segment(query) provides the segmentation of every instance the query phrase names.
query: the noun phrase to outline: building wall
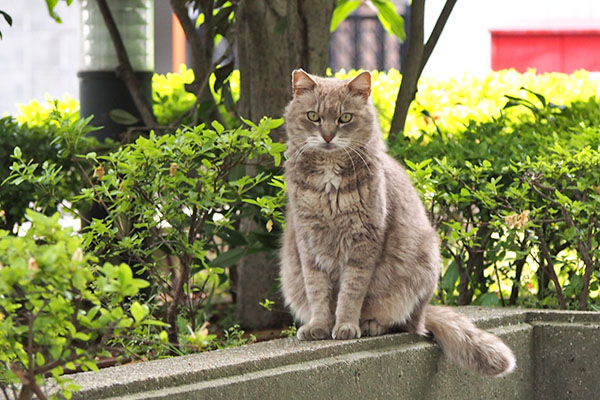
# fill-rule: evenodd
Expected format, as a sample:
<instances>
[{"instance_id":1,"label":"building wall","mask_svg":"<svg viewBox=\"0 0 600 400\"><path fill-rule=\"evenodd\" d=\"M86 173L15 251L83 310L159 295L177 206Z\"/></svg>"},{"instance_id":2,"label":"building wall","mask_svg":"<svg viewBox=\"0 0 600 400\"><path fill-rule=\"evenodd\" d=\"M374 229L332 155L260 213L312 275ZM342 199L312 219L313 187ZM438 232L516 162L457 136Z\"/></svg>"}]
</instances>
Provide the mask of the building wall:
<instances>
[{"instance_id":1,"label":"building wall","mask_svg":"<svg viewBox=\"0 0 600 400\"><path fill-rule=\"evenodd\" d=\"M461 76L466 72L481 75L487 73L491 67L491 42L490 29L515 28L541 28L595 26L600 28L600 1L595 0L458 0L442 35L423 73L424 75L440 77ZM426 35L431 31L446 0L427 0L426 5L425 25Z\"/></svg>"},{"instance_id":2,"label":"building wall","mask_svg":"<svg viewBox=\"0 0 600 400\"><path fill-rule=\"evenodd\" d=\"M44 100L47 95L53 98L62 98L66 93L78 99L79 91L77 74L80 65L79 24L79 6L76 0L68 7L64 1L59 1L55 9L63 23L56 23L48 14L44 0L0 0L0 10L6 11L13 19L13 27L8 26L0 17L0 30L4 38L0 41L0 116L17 112L17 104L27 103L34 99ZM156 0L155 17L155 72L164 73L171 71L171 11L167 0Z\"/></svg>"},{"instance_id":3,"label":"building wall","mask_svg":"<svg viewBox=\"0 0 600 400\"><path fill-rule=\"evenodd\" d=\"M78 20L78 10L75 4L68 7L61 1L55 9L63 22L59 24L49 17L45 3L41 0L0 0L0 8L13 17L13 27L8 26L3 19L0 19L0 29L4 38L0 41L0 117L7 113L15 114L17 103L26 103L33 99L44 99L46 94L59 99L66 93L76 96L78 91L77 73L79 61Z\"/></svg>"},{"instance_id":4,"label":"building wall","mask_svg":"<svg viewBox=\"0 0 600 400\"><path fill-rule=\"evenodd\" d=\"M0 8L13 16L13 26L9 27L2 18L0 25L4 39L0 41L0 115L17 112L15 104L28 102L33 99L43 100L46 94L61 98L66 92L78 98L79 36L79 19L77 1L68 8L62 0L55 9L64 21L60 25L49 17L43 0L0 0ZM485 74L490 70L491 48L490 29L517 27L550 27L558 25L576 27L582 24L600 26L600 0L459 0L424 72L425 75L441 77L460 76L465 73ZM155 20L157 24L155 46L157 72L169 72L171 49L165 43L170 44L170 29L162 29L170 24L169 11L160 6L166 0L158 0ZM427 0L426 5L426 33L432 29L445 0Z\"/></svg>"}]
</instances>

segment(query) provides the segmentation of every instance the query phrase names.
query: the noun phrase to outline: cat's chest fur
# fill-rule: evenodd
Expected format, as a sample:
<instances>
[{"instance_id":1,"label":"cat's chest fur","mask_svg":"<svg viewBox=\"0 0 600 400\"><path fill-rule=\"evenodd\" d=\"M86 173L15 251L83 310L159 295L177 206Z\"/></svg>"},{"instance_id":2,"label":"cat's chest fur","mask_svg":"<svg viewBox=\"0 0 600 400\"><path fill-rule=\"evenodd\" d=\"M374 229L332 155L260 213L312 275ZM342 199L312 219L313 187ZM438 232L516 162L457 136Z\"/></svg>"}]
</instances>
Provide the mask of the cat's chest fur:
<instances>
[{"instance_id":1,"label":"cat's chest fur","mask_svg":"<svg viewBox=\"0 0 600 400\"><path fill-rule=\"evenodd\" d=\"M296 177L296 198L298 205L302 208L304 213L322 218L326 220L341 222L339 218L345 215L364 212L364 201L370 191L366 180L361 184L355 169L336 159L326 159L314 165L307 171Z\"/></svg>"}]
</instances>

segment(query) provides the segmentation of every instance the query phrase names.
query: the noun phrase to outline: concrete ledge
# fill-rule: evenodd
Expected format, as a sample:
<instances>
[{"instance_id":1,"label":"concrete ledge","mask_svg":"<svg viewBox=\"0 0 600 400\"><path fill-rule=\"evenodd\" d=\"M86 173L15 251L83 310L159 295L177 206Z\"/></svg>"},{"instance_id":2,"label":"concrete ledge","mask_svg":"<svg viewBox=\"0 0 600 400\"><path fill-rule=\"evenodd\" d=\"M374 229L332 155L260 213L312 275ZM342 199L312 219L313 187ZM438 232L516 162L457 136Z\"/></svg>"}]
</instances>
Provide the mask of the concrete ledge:
<instances>
[{"instance_id":1,"label":"concrete ledge","mask_svg":"<svg viewBox=\"0 0 600 400\"><path fill-rule=\"evenodd\" d=\"M89 372L74 375L74 380L83 388L72 397L78 399L269 399L359 399L472 399L487 398L510 399L578 399L593 398L600 390L600 313L547 311L467 307L459 309L480 326L500 336L513 350L517 358L517 371L501 379L474 376L447 362L436 344L407 333L345 341L300 342L295 339L283 339L230 349L104 369L97 373Z\"/></svg>"}]
</instances>

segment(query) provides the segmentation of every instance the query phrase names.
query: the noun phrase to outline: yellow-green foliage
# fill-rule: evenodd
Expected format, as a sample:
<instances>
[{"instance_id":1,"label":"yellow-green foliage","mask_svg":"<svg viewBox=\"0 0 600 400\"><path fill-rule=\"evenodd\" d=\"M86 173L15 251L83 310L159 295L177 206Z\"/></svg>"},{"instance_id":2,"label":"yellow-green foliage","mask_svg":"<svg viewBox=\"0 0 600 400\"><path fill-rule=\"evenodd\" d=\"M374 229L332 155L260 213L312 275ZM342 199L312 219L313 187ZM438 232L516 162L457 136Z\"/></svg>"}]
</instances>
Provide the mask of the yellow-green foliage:
<instances>
[{"instance_id":1,"label":"yellow-green foliage","mask_svg":"<svg viewBox=\"0 0 600 400\"><path fill-rule=\"evenodd\" d=\"M153 110L157 118L159 124L165 125L174 120L182 113L188 110L193 105L196 100L196 96L190 93L185 90L185 85L194 82L194 72L182 64L178 73L167 73L166 75L154 74L152 78L153 96Z\"/></svg>"},{"instance_id":2,"label":"yellow-green foliage","mask_svg":"<svg viewBox=\"0 0 600 400\"><path fill-rule=\"evenodd\" d=\"M536 74L534 69L522 74L512 69L490 73L484 76L474 76L466 74L459 78L441 79L426 77L420 79L416 100L412 103L407 119L406 130L409 135L415 135L422 131L433 133L437 126L444 131L455 134L459 133L470 120L480 122L489 121L499 116L507 100L505 95L524 97L528 96L523 87L541 94L547 99L557 105L567 105L576 100L585 100L600 93L600 81L588 72L581 70L569 75L560 73ZM193 94L185 91L185 85L194 82L194 71L182 65L178 73L157 74L153 75L153 107L159 123L167 124L192 107L197 97ZM387 136L395 107L395 103L402 76L398 70L392 69L388 71L372 71L373 81L372 96L373 102L378 111L380 124L383 133ZM19 107L18 123L23 123L27 121L30 125L47 119L48 114L56 107L65 115L77 115L80 106L73 97L65 96L61 101L48 100L47 105L41 104L35 100ZM236 69L229 78L233 100L239 101L240 75ZM532 118L531 114L523 107L517 107L504 111L512 118ZM338 78L344 79L356 76L359 71L353 70L346 72L342 70L333 75ZM208 86L217 100L222 95L213 91L215 76L211 75Z\"/></svg>"},{"instance_id":3,"label":"yellow-green foliage","mask_svg":"<svg viewBox=\"0 0 600 400\"><path fill-rule=\"evenodd\" d=\"M183 113L187 111L193 106L196 101L196 94L185 91L185 85L190 84L195 81L194 71L182 64L178 73L168 73L164 75L156 74L152 77L153 95L153 110L158 120L159 124L166 125L177 119ZM240 82L238 70L234 70L229 78L233 100L236 102L239 100ZM215 94L214 87L216 78L214 74L211 74L208 85L215 99L219 100L222 95L221 91ZM221 112L227 112L223 108Z\"/></svg>"},{"instance_id":4,"label":"yellow-green foliage","mask_svg":"<svg viewBox=\"0 0 600 400\"><path fill-rule=\"evenodd\" d=\"M66 94L61 100L51 98L48 94L45 102L33 100L26 104L21 104L17 106L19 111L15 119L21 125L26 125L30 127L42 127L52 123L58 126L58 122L52 121L51 114L56 115L60 115L60 119L67 119L72 122L79 120L79 112L80 106L79 101L70 95Z\"/></svg>"},{"instance_id":5,"label":"yellow-green foliage","mask_svg":"<svg viewBox=\"0 0 600 400\"><path fill-rule=\"evenodd\" d=\"M422 77L419 82L416 100L411 106L407 119L406 130L408 134L415 134L420 131L434 132L436 123L440 129L453 133L460 131L469 120L481 122L489 121L498 116L507 100L504 95L523 97L528 96L521 88L525 88L541 94L547 99L559 105L567 105L576 100L586 100L590 97L599 95L600 82L589 73L582 70L569 75L560 73L537 74L532 70L522 74L514 70L505 70L491 73L483 77L464 75L460 78L441 79ZM387 136L401 79L399 71L393 69L387 72L372 71L373 79L372 99L379 113L381 129ZM507 110L511 118L532 117L523 106ZM348 72L342 71L336 73L335 77L343 79L357 75L359 71L353 70ZM427 112L431 117L426 116L423 111Z\"/></svg>"}]
</instances>

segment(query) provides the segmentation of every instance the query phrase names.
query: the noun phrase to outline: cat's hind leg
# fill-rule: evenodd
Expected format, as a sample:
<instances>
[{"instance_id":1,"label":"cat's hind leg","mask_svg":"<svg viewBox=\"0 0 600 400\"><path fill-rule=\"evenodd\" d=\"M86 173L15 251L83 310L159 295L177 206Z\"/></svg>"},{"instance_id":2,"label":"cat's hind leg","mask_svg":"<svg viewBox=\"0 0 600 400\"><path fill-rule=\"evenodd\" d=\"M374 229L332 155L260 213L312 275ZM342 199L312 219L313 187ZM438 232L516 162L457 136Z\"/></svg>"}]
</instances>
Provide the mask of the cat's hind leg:
<instances>
[{"instance_id":1,"label":"cat's hind leg","mask_svg":"<svg viewBox=\"0 0 600 400\"><path fill-rule=\"evenodd\" d=\"M360 324L361 332L363 336L377 336L389 333L396 322L392 314L390 305L391 299L367 297L365 300L361 313Z\"/></svg>"},{"instance_id":2,"label":"cat's hind leg","mask_svg":"<svg viewBox=\"0 0 600 400\"><path fill-rule=\"evenodd\" d=\"M390 327L380 324L377 320L373 319L369 319L365 320L362 320L360 325L361 331L362 336L377 336L385 334L390 331Z\"/></svg>"}]
</instances>

